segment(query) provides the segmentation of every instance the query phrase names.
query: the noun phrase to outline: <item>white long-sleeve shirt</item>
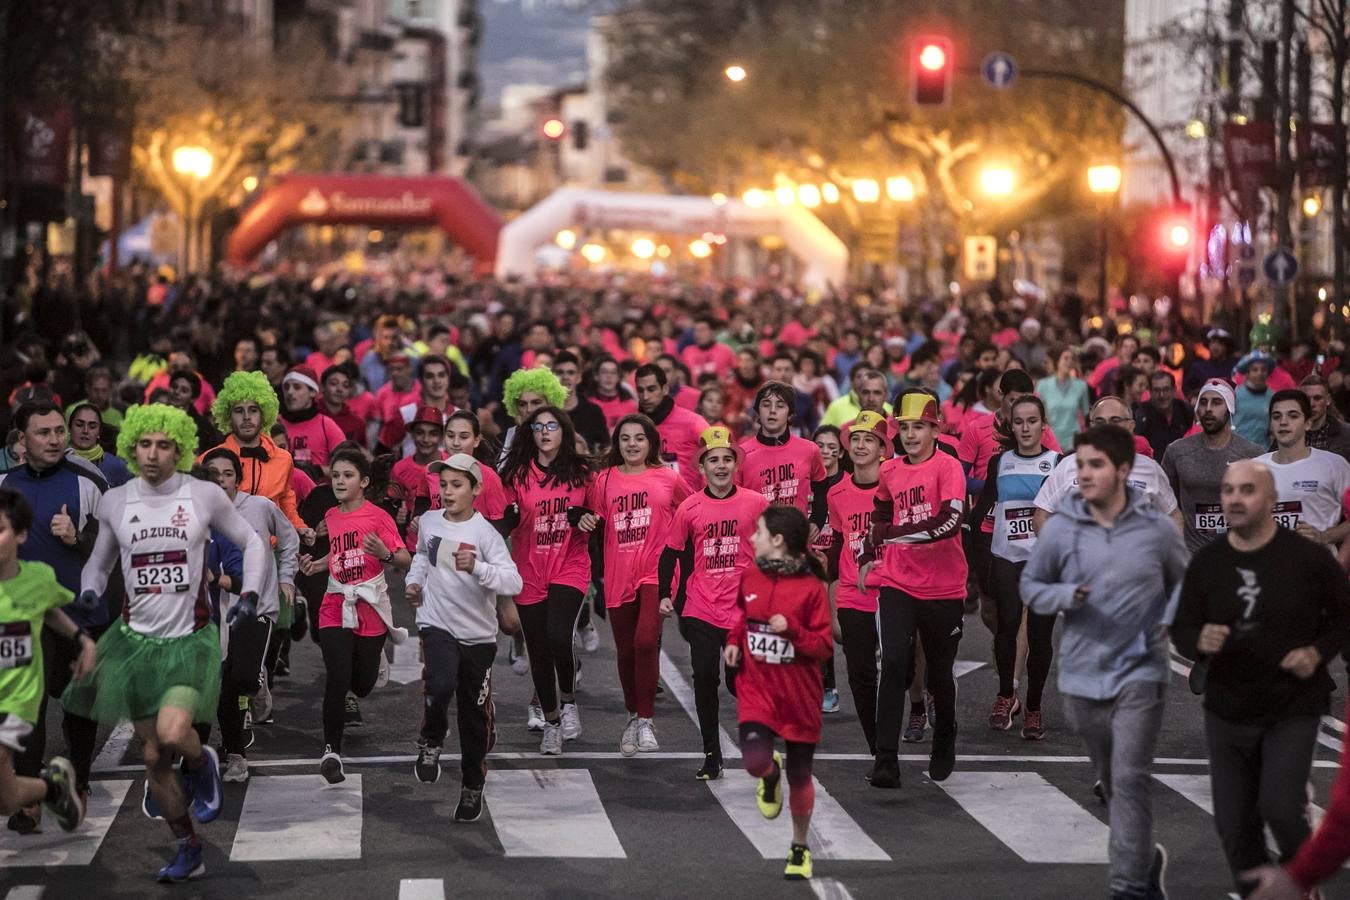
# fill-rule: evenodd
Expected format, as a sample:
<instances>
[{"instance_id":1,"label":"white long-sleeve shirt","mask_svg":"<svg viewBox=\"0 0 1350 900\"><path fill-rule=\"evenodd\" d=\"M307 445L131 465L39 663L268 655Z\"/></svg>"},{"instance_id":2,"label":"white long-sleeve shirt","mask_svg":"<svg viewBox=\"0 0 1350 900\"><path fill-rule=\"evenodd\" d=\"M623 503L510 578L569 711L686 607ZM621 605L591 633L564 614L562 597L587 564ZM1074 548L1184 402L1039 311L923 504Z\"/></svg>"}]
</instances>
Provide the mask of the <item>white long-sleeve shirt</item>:
<instances>
[{"instance_id":1,"label":"white long-sleeve shirt","mask_svg":"<svg viewBox=\"0 0 1350 900\"><path fill-rule=\"evenodd\" d=\"M513 596L522 590L522 579L501 535L477 512L463 522L448 522L442 509L426 511L418 520L418 543L406 584L422 587L422 601L416 616L417 627L433 627L446 631L462 643L487 643L495 641L497 636L496 598L498 594ZM456 569L454 555L461 545L472 545L477 552L472 573Z\"/></svg>"},{"instance_id":2,"label":"white long-sleeve shirt","mask_svg":"<svg viewBox=\"0 0 1350 900\"><path fill-rule=\"evenodd\" d=\"M270 554L275 550L275 559L269 558L264 569L262 586L259 590L257 613L275 618L279 613L279 586L283 584L293 586L298 564L299 539L297 531L277 505L267 498L240 491L235 494L233 505L243 519L251 525ZM238 601L238 594L222 592L222 616ZM272 537L276 539L275 549L271 543Z\"/></svg>"}]
</instances>

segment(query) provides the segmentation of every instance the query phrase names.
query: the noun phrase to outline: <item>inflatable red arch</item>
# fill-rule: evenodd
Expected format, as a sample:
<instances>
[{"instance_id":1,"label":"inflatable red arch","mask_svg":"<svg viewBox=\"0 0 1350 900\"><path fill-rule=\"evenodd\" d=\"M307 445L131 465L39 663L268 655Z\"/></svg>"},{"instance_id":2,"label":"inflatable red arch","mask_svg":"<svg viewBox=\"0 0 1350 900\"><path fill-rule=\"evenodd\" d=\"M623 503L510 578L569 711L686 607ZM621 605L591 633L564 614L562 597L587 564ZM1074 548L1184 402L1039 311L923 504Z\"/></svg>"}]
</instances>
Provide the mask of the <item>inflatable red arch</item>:
<instances>
[{"instance_id":1,"label":"inflatable red arch","mask_svg":"<svg viewBox=\"0 0 1350 900\"><path fill-rule=\"evenodd\" d=\"M474 189L458 178L443 176L388 176L337 174L299 174L279 177L246 211L227 243L227 260L235 265L245 265L256 257L270 241L287 229L301 224L436 225L474 257L477 273L492 274L502 222L496 211L486 204Z\"/></svg>"}]
</instances>

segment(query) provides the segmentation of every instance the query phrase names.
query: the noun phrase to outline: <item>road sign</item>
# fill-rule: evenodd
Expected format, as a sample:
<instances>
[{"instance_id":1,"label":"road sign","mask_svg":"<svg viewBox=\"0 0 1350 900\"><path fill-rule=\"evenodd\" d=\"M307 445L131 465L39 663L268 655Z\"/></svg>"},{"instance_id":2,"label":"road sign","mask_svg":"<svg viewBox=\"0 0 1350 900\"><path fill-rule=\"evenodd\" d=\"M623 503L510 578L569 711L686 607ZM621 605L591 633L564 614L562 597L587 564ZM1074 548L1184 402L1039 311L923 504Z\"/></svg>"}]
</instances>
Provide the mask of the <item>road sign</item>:
<instances>
[{"instance_id":1,"label":"road sign","mask_svg":"<svg viewBox=\"0 0 1350 900\"><path fill-rule=\"evenodd\" d=\"M1298 272L1299 266L1297 260L1291 251L1285 248L1277 248L1265 257L1262 268L1268 281L1274 286L1283 286L1293 282Z\"/></svg>"},{"instance_id":2,"label":"road sign","mask_svg":"<svg viewBox=\"0 0 1350 900\"><path fill-rule=\"evenodd\" d=\"M1005 89L1011 86L1017 77L1017 64L1012 56L1003 52L994 52L984 58L981 69L984 80L990 86L996 89Z\"/></svg>"},{"instance_id":3,"label":"road sign","mask_svg":"<svg viewBox=\"0 0 1350 900\"><path fill-rule=\"evenodd\" d=\"M1243 266L1237 269L1237 279L1239 286L1245 289L1252 287L1255 283L1257 275L1257 270L1252 266Z\"/></svg>"},{"instance_id":4,"label":"road sign","mask_svg":"<svg viewBox=\"0 0 1350 900\"><path fill-rule=\"evenodd\" d=\"M997 239L992 236L968 236L964 243L964 270L967 280L991 281L996 275L997 251Z\"/></svg>"}]
</instances>

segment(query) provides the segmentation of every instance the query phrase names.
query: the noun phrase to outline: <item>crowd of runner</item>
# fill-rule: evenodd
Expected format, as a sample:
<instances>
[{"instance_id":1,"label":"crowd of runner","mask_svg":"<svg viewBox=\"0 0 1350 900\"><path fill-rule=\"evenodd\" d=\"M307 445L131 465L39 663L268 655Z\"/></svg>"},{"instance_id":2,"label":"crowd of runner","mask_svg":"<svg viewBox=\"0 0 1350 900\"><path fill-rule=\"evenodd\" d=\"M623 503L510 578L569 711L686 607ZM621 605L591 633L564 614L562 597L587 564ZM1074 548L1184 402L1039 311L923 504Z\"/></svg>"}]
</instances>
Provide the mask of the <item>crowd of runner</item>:
<instances>
[{"instance_id":1,"label":"crowd of runner","mask_svg":"<svg viewBox=\"0 0 1350 900\"><path fill-rule=\"evenodd\" d=\"M1350 782L1338 780L1325 823L1312 834L1305 787L1333 683L1327 666L1350 647L1350 394L1339 344L1189 324L1168 304L1087 311L1076 297L993 296L910 304L884 292L806 294L776 282L692 284L580 275L529 286L457 279L443 272L373 276L276 274L247 281L171 280L134 268L85 299L44 287L6 303L0 479L0 810L15 833L80 827L99 723L131 722L145 757L145 814L166 821L178 844L158 879L181 882L204 873L198 828L220 815L223 782L247 782L253 726L272 719L271 687L306 636L318 645L325 675L314 753L327 782L343 781L343 732L363 723L362 701L389 678L389 644L419 641L425 694L414 777L437 782L453 701L462 772L456 821L475 822L492 796L488 762L499 727L537 731L540 754L558 756L583 733L578 650L593 652L610 624L627 722L615 739L624 757L661 749L655 711L664 620L674 618L688 650L703 756L698 779L723 777L719 722L723 682L737 709L740 749L763 816L792 815L786 877L811 878L812 763L824 716L840 711L838 663L856 710L872 788L900 788L900 745L928 743L931 780L954 772L960 729L991 729L1036 742L1058 727L1079 737L1096 769L1110 824L1110 897L1165 898L1166 849L1154 842L1148 780L1166 700L1171 647L1190 661L1190 688L1202 697L1218 838L1243 897L1305 897L1350 854ZM990 630L999 684L985 719L958 722L953 666L966 627ZM535 689L522 719L493 706L492 680L503 635L507 665ZM1063 711L1042 706L1053 660ZM46 735L48 702L60 702L63 738ZM395 603L415 609L415 631L394 625Z\"/></svg>"}]
</instances>

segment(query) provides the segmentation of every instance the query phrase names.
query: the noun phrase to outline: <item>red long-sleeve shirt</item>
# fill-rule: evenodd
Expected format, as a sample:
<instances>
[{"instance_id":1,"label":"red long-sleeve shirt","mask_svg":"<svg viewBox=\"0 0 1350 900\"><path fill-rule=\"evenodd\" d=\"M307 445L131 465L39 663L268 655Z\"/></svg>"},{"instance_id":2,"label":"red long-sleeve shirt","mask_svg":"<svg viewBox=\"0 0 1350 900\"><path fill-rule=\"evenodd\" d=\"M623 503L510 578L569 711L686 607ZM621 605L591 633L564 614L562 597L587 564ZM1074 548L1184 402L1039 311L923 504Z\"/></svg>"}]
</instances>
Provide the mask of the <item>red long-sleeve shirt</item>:
<instances>
[{"instance_id":1,"label":"red long-sleeve shirt","mask_svg":"<svg viewBox=\"0 0 1350 900\"><path fill-rule=\"evenodd\" d=\"M1290 876L1305 890L1309 890L1335 873L1350 857L1350 739L1343 744L1340 759L1340 771L1332 787L1331 800L1321 824L1302 846L1294 858L1287 866ZM1346 713L1350 717L1350 703Z\"/></svg>"},{"instance_id":2,"label":"red long-sleeve shirt","mask_svg":"<svg viewBox=\"0 0 1350 900\"><path fill-rule=\"evenodd\" d=\"M820 738L823 683L820 663L833 653L830 607L824 584L811 574L781 575L764 573L753 564L742 575L736 616L726 642L741 648L740 670L736 680L738 721L765 724L785 740L816 744ZM793 644L793 660L781 663L761 662L747 651L747 629L763 629L773 615L782 614L789 625L781 635Z\"/></svg>"}]
</instances>

